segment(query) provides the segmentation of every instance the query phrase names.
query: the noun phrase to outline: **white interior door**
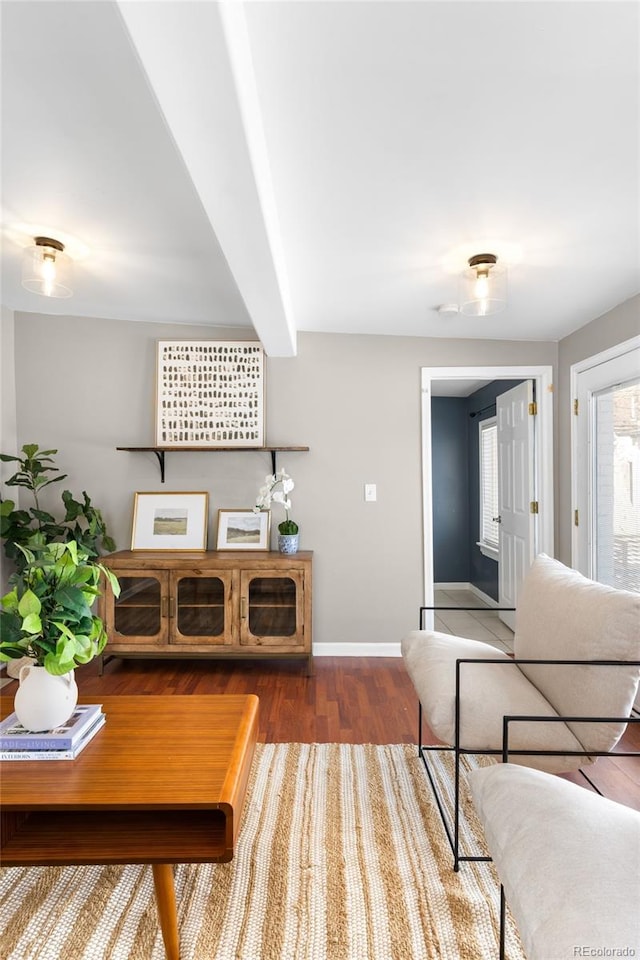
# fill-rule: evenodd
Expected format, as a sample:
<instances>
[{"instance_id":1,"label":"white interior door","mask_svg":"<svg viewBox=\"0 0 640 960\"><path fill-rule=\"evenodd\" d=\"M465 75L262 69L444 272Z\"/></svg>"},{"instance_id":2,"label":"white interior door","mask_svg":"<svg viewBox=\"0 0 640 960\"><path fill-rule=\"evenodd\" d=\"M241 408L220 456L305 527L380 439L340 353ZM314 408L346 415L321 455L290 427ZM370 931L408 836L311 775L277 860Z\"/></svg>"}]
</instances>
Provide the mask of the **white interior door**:
<instances>
[{"instance_id":1,"label":"white interior door","mask_svg":"<svg viewBox=\"0 0 640 960\"><path fill-rule=\"evenodd\" d=\"M535 543L535 516L530 506L535 499L534 444L534 416L530 414L530 405L533 401L533 382L528 380L497 397L496 405L498 454L499 542L499 605L516 607L520 586L533 560ZM502 612L498 615L511 629L515 629L515 613Z\"/></svg>"}]
</instances>

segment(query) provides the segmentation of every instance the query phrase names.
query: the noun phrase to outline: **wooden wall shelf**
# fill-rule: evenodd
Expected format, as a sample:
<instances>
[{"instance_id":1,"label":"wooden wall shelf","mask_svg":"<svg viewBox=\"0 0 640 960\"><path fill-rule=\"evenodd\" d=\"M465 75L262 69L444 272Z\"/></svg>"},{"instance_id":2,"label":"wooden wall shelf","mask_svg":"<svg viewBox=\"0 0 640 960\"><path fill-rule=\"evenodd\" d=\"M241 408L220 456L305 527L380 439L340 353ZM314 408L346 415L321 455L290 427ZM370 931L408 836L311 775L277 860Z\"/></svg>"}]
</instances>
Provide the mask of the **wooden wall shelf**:
<instances>
[{"instance_id":1,"label":"wooden wall shelf","mask_svg":"<svg viewBox=\"0 0 640 960\"><path fill-rule=\"evenodd\" d=\"M116 450L131 452L151 452L156 455L160 468L161 482L165 483L165 453L198 452L214 453L219 452L267 452L271 453L272 473L276 473L277 465L277 452L309 452L309 446L291 445L286 446L263 446L249 447L227 446L183 446L179 447L143 446L118 446Z\"/></svg>"}]
</instances>

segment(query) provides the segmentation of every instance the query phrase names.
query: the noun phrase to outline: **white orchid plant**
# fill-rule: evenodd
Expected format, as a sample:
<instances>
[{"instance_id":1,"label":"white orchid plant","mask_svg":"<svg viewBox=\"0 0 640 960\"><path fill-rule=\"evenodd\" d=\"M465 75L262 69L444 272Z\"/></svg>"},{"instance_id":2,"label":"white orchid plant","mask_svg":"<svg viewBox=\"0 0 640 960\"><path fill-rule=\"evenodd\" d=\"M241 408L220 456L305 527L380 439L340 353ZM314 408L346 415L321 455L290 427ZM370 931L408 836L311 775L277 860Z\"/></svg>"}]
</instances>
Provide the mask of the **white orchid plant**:
<instances>
[{"instance_id":1,"label":"white orchid plant","mask_svg":"<svg viewBox=\"0 0 640 960\"><path fill-rule=\"evenodd\" d=\"M277 503L282 505L285 511L285 520L279 523L278 528L280 535L294 535L298 533L299 527L289 516L292 505L289 495L294 487L294 480L282 469L273 474L266 476L264 485L260 487L255 505L253 509L256 513L264 509L270 509L272 503Z\"/></svg>"}]
</instances>

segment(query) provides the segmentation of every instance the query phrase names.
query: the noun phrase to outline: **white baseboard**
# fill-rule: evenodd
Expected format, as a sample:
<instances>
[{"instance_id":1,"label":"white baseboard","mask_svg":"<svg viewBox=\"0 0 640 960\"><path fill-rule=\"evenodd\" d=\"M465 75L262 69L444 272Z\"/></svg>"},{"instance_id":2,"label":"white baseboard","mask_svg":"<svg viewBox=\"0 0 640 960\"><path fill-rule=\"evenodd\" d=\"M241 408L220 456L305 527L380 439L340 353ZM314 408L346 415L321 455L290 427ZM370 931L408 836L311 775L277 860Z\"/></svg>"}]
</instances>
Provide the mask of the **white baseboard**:
<instances>
[{"instance_id":1,"label":"white baseboard","mask_svg":"<svg viewBox=\"0 0 640 960\"><path fill-rule=\"evenodd\" d=\"M498 607L500 603L473 585L470 585L469 589L480 599L490 607Z\"/></svg>"},{"instance_id":2,"label":"white baseboard","mask_svg":"<svg viewBox=\"0 0 640 960\"><path fill-rule=\"evenodd\" d=\"M313 656L342 657L401 657L401 651L400 642L388 643L313 643Z\"/></svg>"},{"instance_id":3,"label":"white baseboard","mask_svg":"<svg viewBox=\"0 0 640 960\"><path fill-rule=\"evenodd\" d=\"M467 590L471 592L489 606L494 607L499 606L499 603L474 585L470 583L460 582L455 582L451 583L434 583L434 590L438 589L445 590Z\"/></svg>"},{"instance_id":4,"label":"white baseboard","mask_svg":"<svg viewBox=\"0 0 640 960\"><path fill-rule=\"evenodd\" d=\"M434 583L434 590L467 590L472 589L471 583L465 582L443 582L441 583Z\"/></svg>"}]
</instances>

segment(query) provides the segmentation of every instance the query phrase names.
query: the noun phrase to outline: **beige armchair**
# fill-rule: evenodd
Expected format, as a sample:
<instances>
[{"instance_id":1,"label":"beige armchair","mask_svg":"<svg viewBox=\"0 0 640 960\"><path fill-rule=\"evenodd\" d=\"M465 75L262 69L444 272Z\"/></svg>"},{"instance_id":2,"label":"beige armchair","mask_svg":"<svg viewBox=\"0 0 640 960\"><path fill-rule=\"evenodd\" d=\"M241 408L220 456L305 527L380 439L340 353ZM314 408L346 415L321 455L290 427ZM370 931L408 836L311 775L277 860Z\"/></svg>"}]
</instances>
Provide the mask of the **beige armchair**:
<instances>
[{"instance_id":1,"label":"beige armchair","mask_svg":"<svg viewBox=\"0 0 640 960\"><path fill-rule=\"evenodd\" d=\"M571 960L577 956L635 956L640 940L640 813L547 773L507 763L471 771L469 778L473 800L501 883L500 960L505 957L505 896L518 927L528 960Z\"/></svg>"},{"instance_id":2,"label":"beige armchair","mask_svg":"<svg viewBox=\"0 0 640 960\"><path fill-rule=\"evenodd\" d=\"M611 752L624 732L640 679L640 596L591 581L557 561L541 554L534 562L524 582L517 608L513 658L485 643L426 630L411 631L402 641L402 655L419 699L419 751L431 783L453 853L455 871L463 860L489 859L460 853L460 757L465 754L503 755L504 729L508 729L508 761L554 773L578 769ZM431 750L448 750L454 754L454 815L449 818L429 766L428 755ZM441 744L422 744L422 716Z\"/></svg>"}]
</instances>

